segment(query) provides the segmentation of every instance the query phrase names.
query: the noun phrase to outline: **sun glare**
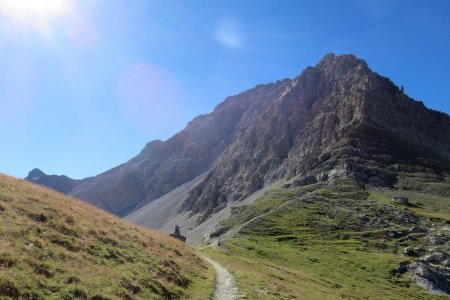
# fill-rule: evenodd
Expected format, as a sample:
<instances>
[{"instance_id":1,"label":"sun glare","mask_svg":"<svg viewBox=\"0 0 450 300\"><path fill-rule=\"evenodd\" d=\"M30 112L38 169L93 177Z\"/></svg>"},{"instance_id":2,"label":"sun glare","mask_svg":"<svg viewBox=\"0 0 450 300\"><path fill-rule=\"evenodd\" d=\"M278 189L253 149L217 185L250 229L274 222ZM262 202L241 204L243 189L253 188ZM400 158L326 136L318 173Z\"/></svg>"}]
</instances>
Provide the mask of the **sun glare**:
<instances>
[{"instance_id":1,"label":"sun glare","mask_svg":"<svg viewBox=\"0 0 450 300\"><path fill-rule=\"evenodd\" d=\"M24 22L49 22L53 19L65 15L69 10L69 0L0 0L0 12L1 14L12 18L17 21Z\"/></svg>"}]
</instances>

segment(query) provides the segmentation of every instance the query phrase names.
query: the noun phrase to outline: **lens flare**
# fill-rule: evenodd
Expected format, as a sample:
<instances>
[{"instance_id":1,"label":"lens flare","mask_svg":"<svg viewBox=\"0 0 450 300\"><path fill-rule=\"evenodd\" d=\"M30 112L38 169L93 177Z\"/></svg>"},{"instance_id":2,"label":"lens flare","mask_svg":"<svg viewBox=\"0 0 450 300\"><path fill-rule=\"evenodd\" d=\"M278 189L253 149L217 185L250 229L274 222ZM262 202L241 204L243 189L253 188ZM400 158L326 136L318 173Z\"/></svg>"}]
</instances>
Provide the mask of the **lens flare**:
<instances>
[{"instance_id":1,"label":"lens flare","mask_svg":"<svg viewBox=\"0 0 450 300\"><path fill-rule=\"evenodd\" d=\"M17 21L24 22L30 22L37 21L41 22L46 21L50 21L54 18L63 16L69 11L70 5L69 0L0 0L0 14L10 17Z\"/></svg>"}]
</instances>

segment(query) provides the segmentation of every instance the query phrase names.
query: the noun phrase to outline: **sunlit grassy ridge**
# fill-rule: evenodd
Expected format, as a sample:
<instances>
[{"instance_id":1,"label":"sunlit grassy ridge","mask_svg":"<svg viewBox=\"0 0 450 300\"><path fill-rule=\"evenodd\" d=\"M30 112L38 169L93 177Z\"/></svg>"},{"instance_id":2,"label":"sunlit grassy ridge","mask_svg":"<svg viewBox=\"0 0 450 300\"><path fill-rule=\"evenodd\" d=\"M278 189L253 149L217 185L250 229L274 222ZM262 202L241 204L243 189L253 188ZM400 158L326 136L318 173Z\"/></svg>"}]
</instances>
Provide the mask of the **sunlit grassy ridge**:
<instances>
[{"instance_id":1,"label":"sunlit grassy ridge","mask_svg":"<svg viewBox=\"0 0 450 300\"><path fill-rule=\"evenodd\" d=\"M410 191L364 190L352 180L341 180L332 185L319 184L297 189L280 189L269 192L260 200L251 205L240 207L234 211L231 218L222 224L226 229L231 228L250 220L231 241L221 242L225 249L207 249L210 255L232 271L236 278L241 294L252 299L448 299L447 297L429 294L411 280L408 274L399 275L393 271L397 265L412 259L401 255L406 242L411 246L422 246L428 242L422 234L411 234L410 230L413 225L442 227L448 224L450 213L448 209L449 198L440 196L424 195ZM412 203L408 206L391 203L391 197L399 194L410 197ZM400 236L391 236L390 232L405 232ZM406 235L413 236L415 241L407 240ZM433 214L431 220L429 214Z\"/></svg>"},{"instance_id":2,"label":"sunlit grassy ridge","mask_svg":"<svg viewBox=\"0 0 450 300\"><path fill-rule=\"evenodd\" d=\"M185 245L165 235L130 224L92 206L43 188L0 174L0 299L179 299L206 299L212 290L213 271Z\"/></svg>"}]
</instances>

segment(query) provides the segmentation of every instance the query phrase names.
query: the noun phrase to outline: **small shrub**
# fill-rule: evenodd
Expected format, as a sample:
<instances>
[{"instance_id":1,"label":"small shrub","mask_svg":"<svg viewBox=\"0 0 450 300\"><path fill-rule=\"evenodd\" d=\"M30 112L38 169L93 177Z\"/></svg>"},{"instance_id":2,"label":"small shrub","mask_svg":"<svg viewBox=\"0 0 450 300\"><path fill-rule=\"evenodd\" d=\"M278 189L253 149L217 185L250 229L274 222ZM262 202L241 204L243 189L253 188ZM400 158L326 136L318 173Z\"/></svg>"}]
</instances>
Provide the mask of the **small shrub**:
<instances>
[{"instance_id":1,"label":"small shrub","mask_svg":"<svg viewBox=\"0 0 450 300\"><path fill-rule=\"evenodd\" d=\"M4 254L0 254L0 269L5 269L14 267L16 265L16 261L9 256L10 255Z\"/></svg>"},{"instance_id":2,"label":"small shrub","mask_svg":"<svg viewBox=\"0 0 450 300\"><path fill-rule=\"evenodd\" d=\"M49 278L53 277L53 273L50 271L50 267L48 265L44 264L37 263L33 262L29 262L30 267L33 269L33 272L39 275L41 275L47 278Z\"/></svg>"},{"instance_id":3,"label":"small shrub","mask_svg":"<svg viewBox=\"0 0 450 300\"><path fill-rule=\"evenodd\" d=\"M20 298L26 300L43 300L47 298L46 296L41 293L40 293L36 291L24 291L26 292L22 292L22 294Z\"/></svg>"},{"instance_id":4,"label":"small shrub","mask_svg":"<svg viewBox=\"0 0 450 300\"><path fill-rule=\"evenodd\" d=\"M70 290L69 290L63 298L64 300L81 299L87 299L87 293L83 290L79 288L75 288Z\"/></svg>"},{"instance_id":5,"label":"small shrub","mask_svg":"<svg viewBox=\"0 0 450 300\"><path fill-rule=\"evenodd\" d=\"M295 241L299 238L297 236L289 235L285 236L282 236L276 237L276 240L279 242L286 242L291 241Z\"/></svg>"},{"instance_id":6,"label":"small shrub","mask_svg":"<svg viewBox=\"0 0 450 300\"><path fill-rule=\"evenodd\" d=\"M16 287L14 283L8 280L2 279L0 279L0 296L10 297L14 299L19 299L20 295L20 290Z\"/></svg>"},{"instance_id":7,"label":"small shrub","mask_svg":"<svg viewBox=\"0 0 450 300\"><path fill-rule=\"evenodd\" d=\"M25 200L25 202L30 203L34 203L39 202L39 200L35 198L31 197L27 197Z\"/></svg>"},{"instance_id":8,"label":"small shrub","mask_svg":"<svg viewBox=\"0 0 450 300\"><path fill-rule=\"evenodd\" d=\"M70 228L64 224L58 223L54 224L51 224L52 228L53 228L60 233L65 235L70 236L78 237L80 236L79 232L71 228Z\"/></svg>"},{"instance_id":9,"label":"small shrub","mask_svg":"<svg viewBox=\"0 0 450 300\"><path fill-rule=\"evenodd\" d=\"M81 282L81 280L79 278L74 276L71 276L67 278L66 283L69 284L77 284Z\"/></svg>"},{"instance_id":10,"label":"small shrub","mask_svg":"<svg viewBox=\"0 0 450 300\"><path fill-rule=\"evenodd\" d=\"M80 247L76 245L74 240L66 237L60 236L54 236L49 240L53 243L60 246L65 248L70 251L75 252L79 251L80 249Z\"/></svg>"},{"instance_id":11,"label":"small shrub","mask_svg":"<svg viewBox=\"0 0 450 300\"><path fill-rule=\"evenodd\" d=\"M41 213L39 214L29 213L27 216L34 221L40 223L46 223L48 219L45 215Z\"/></svg>"},{"instance_id":12,"label":"small shrub","mask_svg":"<svg viewBox=\"0 0 450 300\"><path fill-rule=\"evenodd\" d=\"M176 249L174 249L174 252L177 256L182 257L183 256L181 252Z\"/></svg>"},{"instance_id":13,"label":"small shrub","mask_svg":"<svg viewBox=\"0 0 450 300\"><path fill-rule=\"evenodd\" d=\"M118 241L114 239L108 237L100 236L99 235L98 240L101 242L105 244L110 245L116 247L119 245Z\"/></svg>"},{"instance_id":14,"label":"small shrub","mask_svg":"<svg viewBox=\"0 0 450 300\"><path fill-rule=\"evenodd\" d=\"M0 195L0 201L3 202L13 202L13 198L9 196L1 194Z\"/></svg>"},{"instance_id":15,"label":"small shrub","mask_svg":"<svg viewBox=\"0 0 450 300\"><path fill-rule=\"evenodd\" d=\"M73 217L72 216L68 216L67 218L66 216L65 223L71 226L73 226L75 223L75 221Z\"/></svg>"},{"instance_id":16,"label":"small shrub","mask_svg":"<svg viewBox=\"0 0 450 300\"><path fill-rule=\"evenodd\" d=\"M124 281L122 284L123 287L134 295L139 293L141 290L140 286L136 284L129 281Z\"/></svg>"}]
</instances>

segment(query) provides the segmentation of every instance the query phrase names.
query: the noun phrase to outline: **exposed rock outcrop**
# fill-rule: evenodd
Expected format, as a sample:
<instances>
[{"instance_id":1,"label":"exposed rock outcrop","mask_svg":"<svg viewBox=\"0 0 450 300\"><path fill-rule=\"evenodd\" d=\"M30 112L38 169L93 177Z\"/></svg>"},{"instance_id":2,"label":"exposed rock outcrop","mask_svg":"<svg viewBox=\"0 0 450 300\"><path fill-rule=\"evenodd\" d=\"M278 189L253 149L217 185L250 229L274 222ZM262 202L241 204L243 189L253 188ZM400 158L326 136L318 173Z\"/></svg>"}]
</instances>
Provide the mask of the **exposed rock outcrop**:
<instances>
[{"instance_id":1,"label":"exposed rock outcrop","mask_svg":"<svg viewBox=\"0 0 450 300\"><path fill-rule=\"evenodd\" d=\"M392 186L396 180L397 173L385 168L394 163L413 166L422 164L417 158L435 159L446 162L442 166L447 169L450 158L450 119L447 115L427 109L421 102L414 101L403 93L389 80L371 71L365 62L351 55L335 56L331 54L326 56L317 66L308 68L269 103L259 115L252 114L252 121L243 122L238 128L231 144L213 165L204 183L198 186L186 203L186 207L195 211L209 211L222 202L239 200L248 196L262 185L283 177L304 176L297 182L302 185L314 182L318 177L309 175L328 171L355 177L362 183L382 187ZM249 175L257 178L258 185L248 188Z\"/></svg>"}]
</instances>

